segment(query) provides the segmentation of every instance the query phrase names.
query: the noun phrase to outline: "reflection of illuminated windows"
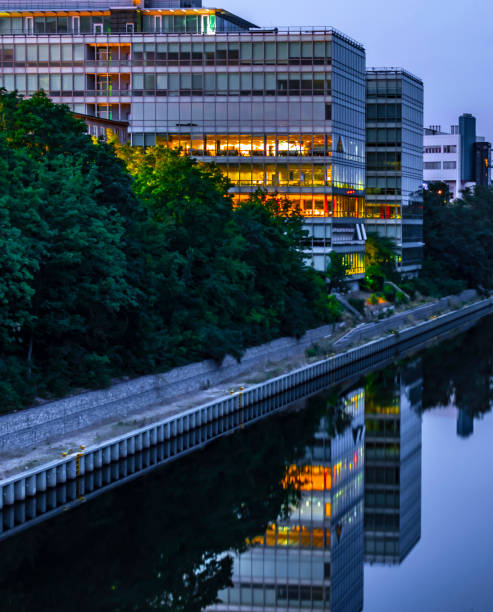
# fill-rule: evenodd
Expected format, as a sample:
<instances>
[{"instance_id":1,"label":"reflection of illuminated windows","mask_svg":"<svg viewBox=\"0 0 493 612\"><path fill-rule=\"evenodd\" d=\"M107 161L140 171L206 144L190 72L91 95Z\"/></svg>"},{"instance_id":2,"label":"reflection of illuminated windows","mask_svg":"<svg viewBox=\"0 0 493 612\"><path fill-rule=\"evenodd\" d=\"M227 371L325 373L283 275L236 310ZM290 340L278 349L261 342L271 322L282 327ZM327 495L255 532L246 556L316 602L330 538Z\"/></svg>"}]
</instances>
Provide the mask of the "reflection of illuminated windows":
<instances>
[{"instance_id":1,"label":"reflection of illuminated windows","mask_svg":"<svg viewBox=\"0 0 493 612\"><path fill-rule=\"evenodd\" d=\"M290 547L306 549L319 548L319 549L330 548L330 529L322 528L311 528L304 525L285 525L271 524L268 528L265 534L265 538L259 537L253 541L258 544L265 544L266 547ZM254 544L251 540L248 544Z\"/></svg>"},{"instance_id":2,"label":"reflection of illuminated windows","mask_svg":"<svg viewBox=\"0 0 493 612\"><path fill-rule=\"evenodd\" d=\"M292 465L288 468L286 476L284 480L284 487L290 485L301 491L320 491L329 490L331 487L331 473L330 468L322 466L305 466L301 467Z\"/></svg>"}]
</instances>

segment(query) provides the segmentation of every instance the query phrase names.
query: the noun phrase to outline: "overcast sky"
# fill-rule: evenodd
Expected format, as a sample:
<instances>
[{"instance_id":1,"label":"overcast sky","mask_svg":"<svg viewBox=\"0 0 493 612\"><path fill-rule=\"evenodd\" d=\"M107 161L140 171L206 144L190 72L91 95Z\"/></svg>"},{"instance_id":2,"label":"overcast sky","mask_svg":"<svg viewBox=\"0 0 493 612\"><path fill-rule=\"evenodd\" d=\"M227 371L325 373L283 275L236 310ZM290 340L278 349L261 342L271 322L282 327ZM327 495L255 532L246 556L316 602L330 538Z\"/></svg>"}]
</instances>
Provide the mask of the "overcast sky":
<instances>
[{"instance_id":1,"label":"overcast sky","mask_svg":"<svg viewBox=\"0 0 493 612\"><path fill-rule=\"evenodd\" d=\"M367 66L393 66L405 68L423 79L425 87L425 125L437 124L448 130L462 112L470 112L476 116L478 135L493 139L493 0L204 0L204 6L216 6L236 13L258 25L273 26L325 25L335 27L364 45L367 56Z\"/></svg>"}]
</instances>

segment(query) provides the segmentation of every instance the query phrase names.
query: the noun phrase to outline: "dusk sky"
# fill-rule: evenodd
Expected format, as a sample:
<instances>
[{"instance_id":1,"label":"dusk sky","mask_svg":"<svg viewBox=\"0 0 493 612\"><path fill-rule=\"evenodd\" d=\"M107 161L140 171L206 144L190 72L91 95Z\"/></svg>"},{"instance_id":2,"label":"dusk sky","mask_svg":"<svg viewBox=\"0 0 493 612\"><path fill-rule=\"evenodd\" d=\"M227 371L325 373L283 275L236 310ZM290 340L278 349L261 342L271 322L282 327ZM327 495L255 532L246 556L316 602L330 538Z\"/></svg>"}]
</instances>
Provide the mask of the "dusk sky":
<instances>
[{"instance_id":1,"label":"dusk sky","mask_svg":"<svg viewBox=\"0 0 493 612\"><path fill-rule=\"evenodd\" d=\"M493 2L489 0L396 0L349 0L341 1L319 0L285 0L281 1L263 0L204 0L204 6L217 6L238 14L259 25L297 26L302 25L322 25L333 26L364 45L367 53L367 66L393 66L405 68L423 79L425 88L425 125L438 124L448 131L461 113L470 112L476 116L478 135L493 140Z\"/></svg>"}]
</instances>

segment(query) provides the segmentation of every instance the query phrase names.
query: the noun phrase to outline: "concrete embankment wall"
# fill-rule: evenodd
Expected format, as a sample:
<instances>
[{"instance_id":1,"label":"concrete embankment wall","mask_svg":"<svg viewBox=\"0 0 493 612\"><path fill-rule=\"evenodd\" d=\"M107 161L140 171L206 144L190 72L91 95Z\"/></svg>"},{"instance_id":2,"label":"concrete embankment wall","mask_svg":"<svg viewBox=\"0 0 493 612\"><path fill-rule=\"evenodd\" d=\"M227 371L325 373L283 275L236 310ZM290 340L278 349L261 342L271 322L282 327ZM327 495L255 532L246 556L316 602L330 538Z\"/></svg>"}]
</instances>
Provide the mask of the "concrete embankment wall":
<instances>
[{"instance_id":1,"label":"concrete embankment wall","mask_svg":"<svg viewBox=\"0 0 493 612\"><path fill-rule=\"evenodd\" d=\"M80 452L0 481L0 539L47 517L71 504L100 493L107 488L120 484L157 466L203 446L214 439L257 421L296 400L325 388L337 380L337 374L345 371L350 374L364 371L368 367L376 367L414 347L422 346L425 341L447 333L465 323L474 321L493 312L493 299L486 299L403 330L257 385L249 387L243 391L190 409L148 426L133 431Z\"/></svg>"},{"instance_id":2,"label":"concrete embankment wall","mask_svg":"<svg viewBox=\"0 0 493 612\"><path fill-rule=\"evenodd\" d=\"M175 399L186 394L216 386L250 372L269 362L279 362L302 354L311 346L331 335L334 326L324 326L307 332L301 339L283 338L247 350L240 363L228 356L221 365L211 360L176 368L163 374L147 376L114 385L108 389L83 393L0 417L0 454L24 448L34 448L43 442L65 436L89 427L127 418L142 411ZM395 329L407 319L409 323L424 319L447 308L460 305L460 300L472 299L476 292L467 292L461 296L445 298L437 302L406 313L399 314L380 322L359 327L347 334L337 346L339 350L355 342L360 342L391 329Z\"/></svg>"},{"instance_id":3,"label":"concrete embankment wall","mask_svg":"<svg viewBox=\"0 0 493 612\"><path fill-rule=\"evenodd\" d=\"M69 434L87 427L125 418L140 411L189 393L195 392L215 386L251 371L271 361L279 361L303 354L310 346L331 334L334 327L329 325L308 331L301 339L289 338L282 338L246 351L240 363L232 357L226 357L221 365L209 360L174 369L162 374L141 377L127 382L116 384L108 389L80 394L21 411L0 416L0 453L22 448L32 448L45 441Z\"/></svg>"}]
</instances>

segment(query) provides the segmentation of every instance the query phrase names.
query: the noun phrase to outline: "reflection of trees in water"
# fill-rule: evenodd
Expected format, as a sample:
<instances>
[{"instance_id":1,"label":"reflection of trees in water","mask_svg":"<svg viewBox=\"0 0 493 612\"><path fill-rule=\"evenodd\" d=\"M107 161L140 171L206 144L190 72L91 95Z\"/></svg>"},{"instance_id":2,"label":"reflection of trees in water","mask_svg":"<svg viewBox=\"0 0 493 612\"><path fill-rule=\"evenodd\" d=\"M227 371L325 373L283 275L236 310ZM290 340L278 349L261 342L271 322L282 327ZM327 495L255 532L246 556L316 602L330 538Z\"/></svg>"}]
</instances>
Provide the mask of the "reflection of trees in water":
<instances>
[{"instance_id":1,"label":"reflection of trees in water","mask_svg":"<svg viewBox=\"0 0 493 612\"><path fill-rule=\"evenodd\" d=\"M341 409L341 403L333 393L328 392L308 401L308 409L268 419L233 436L224 437L203 451L197 452L143 478L93 500L73 511L29 530L0 545L0 611L112 610L116 611L161 609L188 612L198 611L215 602L218 591L231 584L232 558L223 552L245 550L245 540L265 531L270 521L287 512L290 504L295 503L299 495L294 487L282 486L287 466L303 457L323 416L335 432L341 430L350 422Z\"/></svg>"},{"instance_id":2,"label":"reflection of trees in water","mask_svg":"<svg viewBox=\"0 0 493 612\"><path fill-rule=\"evenodd\" d=\"M472 416L479 416L490 411L493 398L493 390L490 382L493 375L493 317L489 317L469 331L454 338L448 339L439 345L422 353L424 386L423 393L423 409L429 409L441 405L448 405L453 397L455 405L460 409L466 411Z\"/></svg>"}]
</instances>

